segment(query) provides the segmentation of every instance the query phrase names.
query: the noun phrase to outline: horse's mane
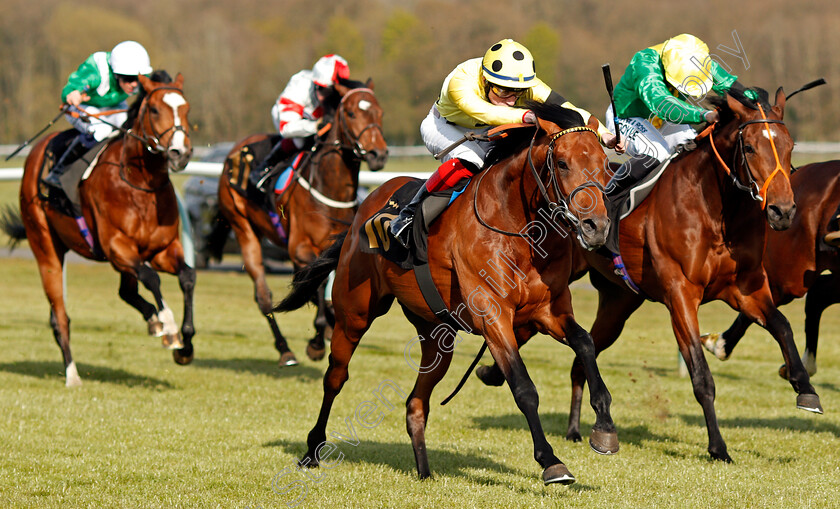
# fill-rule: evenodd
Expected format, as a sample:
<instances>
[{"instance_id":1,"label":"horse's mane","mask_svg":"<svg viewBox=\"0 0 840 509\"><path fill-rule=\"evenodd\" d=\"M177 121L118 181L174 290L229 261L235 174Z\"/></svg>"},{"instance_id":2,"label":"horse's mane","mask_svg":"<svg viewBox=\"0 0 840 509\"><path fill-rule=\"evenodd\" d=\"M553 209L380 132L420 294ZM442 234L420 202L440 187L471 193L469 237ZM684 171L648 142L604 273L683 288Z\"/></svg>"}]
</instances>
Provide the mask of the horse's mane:
<instances>
[{"instance_id":1,"label":"horse's mane","mask_svg":"<svg viewBox=\"0 0 840 509\"><path fill-rule=\"evenodd\" d=\"M555 123L562 130L586 125L582 116L578 111L568 108L554 102L541 103L533 101L528 101L525 106L532 111L538 118ZM508 136L496 142L486 156L485 167L498 162L523 147L533 136L533 129L515 129L508 131Z\"/></svg>"},{"instance_id":2,"label":"horse's mane","mask_svg":"<svg viewBox=\"0 0 840 509\"><path fill-rule=\"evenodd\" d=\"M130 129L133 125L139 113L140 107L147 94L144 88L141 85L135 99L129 107L127 113L127 118L122 127L125 129ZM164 70L156 70L150 75L150 79L155 82L165 84L173 83L172 77Z\"/></svg>"},{"instance_id":3,"label":"horse's mane","mask_svg":"<svg viewBox=\"0 0 840 509\"><path fill-rule=\"evenodd\" d=\"M740 90L734 87L729 90L728 94L741 104L750 109L754 110L758 110L759 103L765 112L769 111L772 107L769 103L769 95L767 91L758 87L753 87L749 89ZM718 109L721 117L720 125L724 125L730 122L734 118L734 114L728 105L726 96L712 96L707 98L711 105ZM758 96L758 100L754 101L743 93L747 90L753 90Z\"/></svg>"}]
</instances>

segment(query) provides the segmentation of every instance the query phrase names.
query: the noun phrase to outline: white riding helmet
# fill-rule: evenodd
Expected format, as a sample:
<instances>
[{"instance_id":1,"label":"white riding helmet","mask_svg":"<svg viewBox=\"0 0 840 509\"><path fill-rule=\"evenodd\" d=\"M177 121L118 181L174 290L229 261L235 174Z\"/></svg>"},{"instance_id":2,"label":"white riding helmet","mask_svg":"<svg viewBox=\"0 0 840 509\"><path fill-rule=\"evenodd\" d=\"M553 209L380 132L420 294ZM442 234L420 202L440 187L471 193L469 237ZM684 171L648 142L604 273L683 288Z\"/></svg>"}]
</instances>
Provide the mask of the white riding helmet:
<instances>
[{"instance_id":1,"label":"white riding helmet","mask_svg":"<svg viewBox=\"0 0 840 509\"><path fill-rule=\"evenodd\" d=\"M323 87L330 87L337 83L339 77L349 79L349 67L345 59L338 55L333 54L329 54L320 58L313 67L312 72L313 80L316 85Z\"/></svg>"},{"instance_id":2,"label":"white riding helmet","mask_svg":"<svg viewBox=\"0 0 840 509\"><path fill-rule=\"evenodd\" d=\"M150 64L150 58L145 48L137 42L133 41L123 41L115 46L110 53L109 64L114 74L133 76L140 74L146 75L151 73L153 69Z\"/></svg>"}]
</instances>

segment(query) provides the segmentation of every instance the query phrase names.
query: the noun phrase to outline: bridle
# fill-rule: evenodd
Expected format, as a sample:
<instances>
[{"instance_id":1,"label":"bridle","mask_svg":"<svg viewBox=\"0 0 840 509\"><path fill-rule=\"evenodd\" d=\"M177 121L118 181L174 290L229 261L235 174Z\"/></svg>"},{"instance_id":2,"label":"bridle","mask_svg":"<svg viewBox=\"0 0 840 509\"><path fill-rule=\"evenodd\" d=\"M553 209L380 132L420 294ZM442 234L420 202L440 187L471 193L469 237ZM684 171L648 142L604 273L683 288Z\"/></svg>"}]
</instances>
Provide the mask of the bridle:
<instances>
[{"instance_id":1,"label":"bridle","mask_svg":"<svg viewBox=\"0 0 840 509\"><path fill-rule=\"evenodd\" d=\"M125 130L125 133L141 141L149 152L154 153L163 153L167 152L176 132L181 131L188 140L189 136L184 125L177 125L174 121L172 126L160 133L156 132L151 125L151 136L146 133L144 120L149 101L152 95L160 91L175 91L183 97L183 91L179 88L171 86L162 86L152 90L143 100L138 117L138 121L141 131L140 135L133 134L132 129ZM160 139L171 132L172 134L169 139L169 143L166 147L162 146ZM177 111L173 112L177 115Z\"/></svg>"},{"instance_id":2,"label":"bridle","mask_svg":"<svg viewBox=\"0 0 840 509\"><path fill-rule=\"evenodd\" d=\"M331 144L317 139L309 154L309 166L310 170L319 164L324 155L334 152L352 151L354 161L362 161L368 153L359 140L368 129L377 129L384 136L381 125L377 123L370 123L354 135L347 122L346 116L353 116L346 112L345 103L348 97L357 92L366 92L373 95L373 91L368 88L357 88L349 91L342 97L337 110L336 138ZM313 187L311 183L302 175L295 171L295 177L302 187L321 203L330 207L339 209L352 208L358 206L358 200L348 201L336 201L326 196ZM328 132L333 124L328 124L320 132ZM349 138L349 142L341 141L345 138ZM321 146L326 148L318 153Z\"/></svg>"},{"instance_id":3,"label":"bridle","mask_svg":"<svg viewBox=\"0 0 840 509\"><path fill-rule=\"evenodd\" d=\"M717 123L711 124L700 136L708 132L710 143L720 165L731 178L733 185L739 189L748 192L753 199L760 202L763 210L766 206L766 193L771 181L780 173L789 181L789 177L782 167L779 156L769 124L779 124L784 125L784 121L773 119L768 119L759 103L758 108L762 118L746 121L738 126L736 149L733 153L732 167L736 169L740 166L746 170L747 183L742 183L737 174L724 162L717 149L714 142L714 129ZM768 177L760 188L754 177L747 159L743 137L744 128L753 124L763 124L772 148L776 166L773 172Z\"/></svg>"},{"instance_id":4,"label":"bridle","mask_svg":"<svg viewBox=\"0 0 840 509\"><path fill-rule=\"evenodd\" d=\"M577 216L573 214L570 205L577 194L591 187L596 188L606 200L603 187L600 183L589 180L575 188L567 196L560 187L554 155L554 147L557 139L570 133L590 132L598 136L598 132L587 126L576 126L550 135L545 163L538 171L533 161L532 155L539 129L534 132L528 151L527 158L530 169L535 178L541 195L548 205L552 218L557 211L570 228L574 230L580 242L585 245L585 241L582 237L580 231L580 221ZM525 238L530 238L526 234L502 230L489 225L480 215L477 204L478 189L484 177L488 172L484 172L479 178L474 191L474 212L480 224L497 233ZM543 183L539 173L547 167L550 179L547 186ZM549 194L549 186L557 199L553 201Z\"/></svg>"}]
</instances>

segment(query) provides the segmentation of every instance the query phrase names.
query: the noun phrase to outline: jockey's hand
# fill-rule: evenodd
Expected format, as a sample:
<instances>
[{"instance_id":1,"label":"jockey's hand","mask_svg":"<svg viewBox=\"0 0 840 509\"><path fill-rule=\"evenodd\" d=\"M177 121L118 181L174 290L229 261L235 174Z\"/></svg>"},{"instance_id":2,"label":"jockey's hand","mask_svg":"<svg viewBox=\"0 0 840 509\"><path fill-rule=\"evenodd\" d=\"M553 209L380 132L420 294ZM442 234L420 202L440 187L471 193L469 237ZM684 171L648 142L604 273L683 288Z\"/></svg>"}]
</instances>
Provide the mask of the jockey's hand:
<instances>
[{"instance_id":1,"label":"jockey's hand","mask_svg":"<svg viewBox=\"0 0 840 509\"><path fill-rule=\"evenodd\" d=\"M529 110L523 115L523 123L532 124L536 124L537 122L537 118L533 111Z\"/></svg>"},{"instance_id":2,"label":"jockey's hand","mask_svg":"<svg viewBox=\"0 0 840 509\"><path fill-rule=\"evenodd\" d=\"M605 146L608 148L614 149L618 154L624 153L626 149L625 140L619 140L619 137L611 133L606 133L602 136L602 140Z\"/></svg>"},{"instance_id":3,"label":"jockey's hand","mask_svg":"<svg viewBox=\"0 0 840 509\"><path fill-rule=\"evenodd\" d=\"M66 96L66 103L72 106L77 107L83 102L87 101L91 98L87 94L76 90L74 90Z\"/></svg>"},{"instance_id":4,"label":"jockey's hand","mask_svg":"<svg viewBox=\"0 0 840 509\"><path fill-rule=\"evenodd\" d=\"M708 110L704 115L704 119L709 123L714 123L720 121L720 116L717 110Z\"/></svg>"}]
</instances>

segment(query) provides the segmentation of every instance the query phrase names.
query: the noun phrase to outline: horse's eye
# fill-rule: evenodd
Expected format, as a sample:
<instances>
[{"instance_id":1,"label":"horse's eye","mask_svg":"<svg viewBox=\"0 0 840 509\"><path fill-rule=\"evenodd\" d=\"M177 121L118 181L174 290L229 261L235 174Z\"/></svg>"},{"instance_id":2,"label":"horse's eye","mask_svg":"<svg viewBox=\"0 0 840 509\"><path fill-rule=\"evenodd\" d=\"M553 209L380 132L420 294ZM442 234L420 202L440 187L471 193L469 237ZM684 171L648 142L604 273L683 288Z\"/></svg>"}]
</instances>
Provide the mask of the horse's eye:
<instances>
[{"instance_id":1,"label":"horse's eye","mask_svg":"<svg viewBox=\"0 0 840 509\"><path fill-rule=\"evenodd\" d=\"M569 168L565 160L561 159L557 161L557 166L559 169L568 170Z\"/></svg>"},{"instance_id":2,"label":"horse's eye","mask_svg":"<svg viewBox=\"0 0 840 509\"><path fill-rule=\"evenodd\" d=\"M744 152L750 154L756 153L755 152L754 148L750 145L744 145Z\"/></svg>"},{"instance_id":3,"label":"horse's eye","mask_svg":"<svg viewBox=\"0 0 840 509\"><path fill-rule=\"evenodd\" d=\"M152 106L150 106L150 111L152 114L157 115L158 113L158 109L156 107Z\"/></svg>"},{"instance_id":4,"label":"horse's eye","mask_svg":"<svg viewBox=\"0 0 840 509\"><path fill-rule=\"evenodd\" d=\"M355 118L356 117L356 113L352 111L347 111L347 116L351 118Z\"/></svg>"}]
</instances>

